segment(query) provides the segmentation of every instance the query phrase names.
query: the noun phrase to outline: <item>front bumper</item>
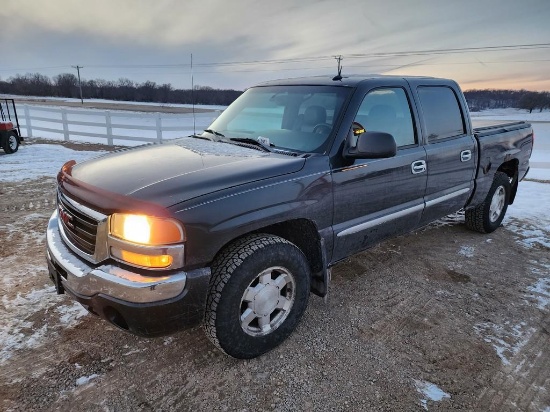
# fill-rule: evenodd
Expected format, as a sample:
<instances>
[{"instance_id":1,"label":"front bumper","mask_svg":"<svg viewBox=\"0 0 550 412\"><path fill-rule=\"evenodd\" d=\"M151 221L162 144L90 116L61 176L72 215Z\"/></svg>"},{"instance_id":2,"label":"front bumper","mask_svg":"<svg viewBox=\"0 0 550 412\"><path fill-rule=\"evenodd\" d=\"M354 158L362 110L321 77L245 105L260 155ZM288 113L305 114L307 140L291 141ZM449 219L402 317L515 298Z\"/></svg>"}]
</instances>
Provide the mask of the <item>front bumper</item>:
<instances>
[{"instance_id":1,"label":"front bumper","mask_svg":"<svg viewBox=\"0 0 550 412\"><path fill-rule=\"evenodd\" d=\"M210 274L210 268L202 268L187 272L183 271L163 272L158 276L147 276L146 270L139 273L125 269L115 264L105 264L94 266L76 256L63 242L58 226L57 212L54 212L48 224L47 233L47 258L50 277L56 286L58 293L66 292L90 311L119 327L140 336L160 336L197 325L203 320Z\"/></svg>"}]
</instances>

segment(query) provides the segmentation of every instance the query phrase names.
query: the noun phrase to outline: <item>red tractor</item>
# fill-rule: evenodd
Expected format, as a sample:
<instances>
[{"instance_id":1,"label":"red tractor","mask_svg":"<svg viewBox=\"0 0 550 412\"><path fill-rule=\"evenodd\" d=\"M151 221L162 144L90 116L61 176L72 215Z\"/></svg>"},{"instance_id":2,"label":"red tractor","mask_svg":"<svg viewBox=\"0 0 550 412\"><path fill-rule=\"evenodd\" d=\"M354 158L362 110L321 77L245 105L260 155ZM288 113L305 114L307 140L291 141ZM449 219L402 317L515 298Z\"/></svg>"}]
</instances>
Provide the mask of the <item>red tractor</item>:
<instances>
[{"instance_id":1,"label":"red tractor","mask_svg":"<svg viewBox=\"0 0 550 412\"><path fill-rule=\"evenodd\" d=\"M11 154L17 152L20 142L24 139L21 135L14 99L1 99L0 102L0 146L6 154Z\"/></svg>"}]
</instances>

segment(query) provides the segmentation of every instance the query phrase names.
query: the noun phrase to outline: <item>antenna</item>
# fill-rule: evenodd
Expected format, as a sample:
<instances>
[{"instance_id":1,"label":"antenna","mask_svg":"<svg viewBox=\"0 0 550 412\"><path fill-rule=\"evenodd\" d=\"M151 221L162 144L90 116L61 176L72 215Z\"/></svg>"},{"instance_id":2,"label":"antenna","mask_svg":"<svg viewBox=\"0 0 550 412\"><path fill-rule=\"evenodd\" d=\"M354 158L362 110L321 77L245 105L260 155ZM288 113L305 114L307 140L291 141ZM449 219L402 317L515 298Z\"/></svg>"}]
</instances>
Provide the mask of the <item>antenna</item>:
<instances>
[{"instance_id":1,"label":"antenna","mask_svg":"<svg viewBox=\"0 0 550 412\"><path fill-rule=\"evenodd\" d=\"M343 77L341 75L342 67L341 62L343 59L342 55L334 56L334 57L337 61L338 68L338 72L337 76L333 77L332 81L338 81L342 80Z\"/></svg>"},{"instance_id":2,"label":"antenna","mask_svg":"<svg viewBox=\"0 0 550 412\"><path fill-rule=\"evenodd\" d=\"M195 112L194 93L194 85L193 66L193 55L191 52L191 66L190 64L191 70L191 85L192 87L191 92L192 104L193 124L193 135L197 134L196 133L196 125Z\"/></svg>"}]
</instances>

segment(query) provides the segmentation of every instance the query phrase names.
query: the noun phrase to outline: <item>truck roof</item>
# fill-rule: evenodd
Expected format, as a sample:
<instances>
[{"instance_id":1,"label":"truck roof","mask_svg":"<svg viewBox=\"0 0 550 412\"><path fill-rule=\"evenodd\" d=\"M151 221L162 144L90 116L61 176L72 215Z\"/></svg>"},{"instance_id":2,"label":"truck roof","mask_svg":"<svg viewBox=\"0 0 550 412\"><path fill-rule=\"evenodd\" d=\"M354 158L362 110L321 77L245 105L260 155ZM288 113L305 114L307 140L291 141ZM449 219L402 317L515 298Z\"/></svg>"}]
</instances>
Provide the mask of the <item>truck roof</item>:
<instances>
[{"instance_id":1,"label":"truck roof","mask_svg":"<svg viewBox=\"0 0 550 412\"><path fill-rule=\"evenodd\" d=\"M333 86L356 87L362 82L369 80L382 79L388 79L392 78L405 80L410 79L429 79L434 80L438 78L423 76L406 76L392 75L370 74L365 74L361 75L357 74L352 74L348 75L344 75L341 80L333 80L334 75L325 75L273 80L258 84L258 86L292 85L316 85ZM443 81L450 81L447 79L439 79Z\"/></svg>"}]
</instances>

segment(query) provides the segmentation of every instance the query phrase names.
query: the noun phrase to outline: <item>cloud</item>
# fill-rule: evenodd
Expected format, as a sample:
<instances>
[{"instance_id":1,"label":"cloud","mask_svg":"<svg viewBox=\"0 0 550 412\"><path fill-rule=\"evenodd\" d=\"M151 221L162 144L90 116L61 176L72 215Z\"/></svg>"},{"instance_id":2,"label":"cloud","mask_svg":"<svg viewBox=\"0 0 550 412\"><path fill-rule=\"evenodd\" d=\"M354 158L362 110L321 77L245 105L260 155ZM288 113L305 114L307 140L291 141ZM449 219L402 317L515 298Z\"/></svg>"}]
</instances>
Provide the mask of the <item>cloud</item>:
<instances>
[{"instance_id":1,"label":"cloud","mask_svg":"<svg viewBox=\"0 0 550 412\"><path fill-rule=\"evenodd\" d=\"M186 64L192 52L202 84L217 85L246 73L246 85L269 76L298 75L334 71L333 55L469 47L505 44L542 43L550 39L550 26L546 21L550 13L550 2L543 0L499 0L448 2L433 0L338 0L267 1L245 0L219 1L197 0L96 0L87 2L71 0L3 0L0 15L5 24L0 43L12 51L8 65L14 67L37 67L80 64L88 66L83 75L93 77L123 77L133 70L114 69L110 72L92 69L92 65L155 64ZM479 64L495 55L476 54L477 64L472 55L428 56L344 59L344 70L358 66L353 72L392 72L468 78L482 73L489 80L496 66ZM305 57L326 57L299 64L255 65L200 68L200 63L304 58ZM156 69L152 79L161 82L170 81L169 69ZM538 64L539 72L548 72L548 64ZM145 80L145 70L135 71L140 80ZM458 63L475 61L471 64L448 64L450 56ZM538 50L539 56L549 56L549 50ZM497 54L498 58L506 61L506 54ZM0 75L10 75L5 69L0 69ZM522 69L532 70L526 61ZM187 69L181 68L177 73L187 74ZM516 58L511 52L508 58Z\"/></svg>"}]
</instances>

